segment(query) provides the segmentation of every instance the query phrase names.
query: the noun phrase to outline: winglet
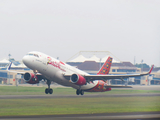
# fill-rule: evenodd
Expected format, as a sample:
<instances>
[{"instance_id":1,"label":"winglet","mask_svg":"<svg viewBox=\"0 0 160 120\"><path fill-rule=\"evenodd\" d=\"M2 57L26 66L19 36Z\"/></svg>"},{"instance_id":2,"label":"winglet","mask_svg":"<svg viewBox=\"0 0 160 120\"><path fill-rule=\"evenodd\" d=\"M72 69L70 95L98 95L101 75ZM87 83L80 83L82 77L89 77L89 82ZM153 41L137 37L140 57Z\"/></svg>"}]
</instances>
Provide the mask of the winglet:
<instances>
[{"instance_id":1,"label":"winglet","mask_svg":"<svg viewBox=\"0 0 160 120\"><path fill-rule=\"evenodd\" d=\"M152 65L151 70L150 68L149 74L152 72L154 65Z\"/></svg>"},{"instance_id":2,"label":"winglet","mask_svg":"<svg viewBox=\"0 0 160 120\"><path fill-rule=\"evenodd\" d=\"M10 70L12 63L12 61L7 68L7 70Z\"/></svg>"}]
</instances>

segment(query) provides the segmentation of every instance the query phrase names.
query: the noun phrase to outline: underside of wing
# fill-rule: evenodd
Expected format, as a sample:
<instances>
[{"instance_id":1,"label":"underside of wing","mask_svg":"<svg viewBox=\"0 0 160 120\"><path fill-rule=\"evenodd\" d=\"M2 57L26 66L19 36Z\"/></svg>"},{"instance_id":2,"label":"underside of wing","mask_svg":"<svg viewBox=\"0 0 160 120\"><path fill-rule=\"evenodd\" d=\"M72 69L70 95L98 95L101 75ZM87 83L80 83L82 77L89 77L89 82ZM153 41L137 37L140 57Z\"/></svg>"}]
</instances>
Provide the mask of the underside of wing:
<instances>
[{"instance_id":1,"label":"underside of wing","mask_svg":"<svg viewBox=\"0 0 160 120\"><path fill-rule=\"evenodd\" d=\"M36 76L40 79L45 79L45 77L40 73L35 73L35 77ZM12 72L23 75L23 76L29 72L18 72L14 71L10 71L8 72Z\"/></svg>"},{"instance_id":2,"label":"underside of wing","mask_svg":"<svg viewBox=\"0 0 160 120\"><path fill-rule=\"evenodd\" d=\"M135 74L133 75L88 75L83 77L87 78L85 79L90 81L99 80L103 80L116 79L123 79L131 77L136 77L146 75L148 74Z\"/></svg>"},{"instance_id":3,"label":"underside of wing","mask_svg":"<svg viewBox=\"0 0 160 120\"><path fill-rule=\"evenodd\" d=\"M114 85L116 86L108 85L103 86L106 88L133 88L130 86L122 86Z\"/></svg>"},{"instance_id":4,"label":"underside of wing","mask_svg":"<svg viewBox=\"0 0 160 120\"><path fill-rule=\"evenodd\" d=\"M107 75L109 74L105 75L100 75L102 74L98 75L100 74L96 75L88 75L90 74L86 75L73 74L71 75L63 74L64 77L69 80L72 78L75 78L77 82L79 80L79 76L80 77L86 80L86 82L89 82L87 83L97 80L102 80L106 81L104 80L115 79L121 79L122 80L126 78L133 77L137 77L146 75L150 74L153 68L153 66L152 66L149 72L145 73L137 74L132 74L118 75Z\"/></svg>"},{"instance_id":5,"label":"underside of wing","mask_svg":"<svg viewBox=\"0 0 160 120\"><path fill-rule=\"evenodd\" d=\"M153 66L152 66L149 72L145 73L137 74L132 74L118 75L89 75L83 76L87 79L86 80L90 81L99 80L103 80L116 79L122 79L122 80L126 78L133 77L137 77L146 75L150 74L153 68Z\"/></svg>"}]
</instances>

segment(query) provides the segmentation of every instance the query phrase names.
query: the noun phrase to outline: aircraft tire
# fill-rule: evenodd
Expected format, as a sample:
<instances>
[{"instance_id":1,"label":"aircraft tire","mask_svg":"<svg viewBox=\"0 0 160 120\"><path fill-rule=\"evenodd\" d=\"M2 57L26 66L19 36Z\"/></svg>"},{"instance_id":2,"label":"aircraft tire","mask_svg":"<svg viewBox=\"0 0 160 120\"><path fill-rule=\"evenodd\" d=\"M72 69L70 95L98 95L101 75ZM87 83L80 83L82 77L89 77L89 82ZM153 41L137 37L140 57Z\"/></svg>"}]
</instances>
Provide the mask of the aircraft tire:
<instances>
[{"instance_id":1,"label":"aircraft tire","mask_svg":"<svg viewBox=\"0 0 160 120\"><path fill-rule=\"evenodd\" d=\"M46 88L45 91L46 94L50 93L49 92L48 88Z\"/></svg>"},{"instance_id":2,"label":"aircraft tire","mask_svg":"<svg viewBox=\"0 0 160 120\"><path fill-rule=\"evenodd\" d=\"M53 89L49 89L49 93L52 94L53 93Z\"/></svg>"},{"instance_id":3,"label":"aircraft tire","mask_svg":"<svg viewBox=\"0 0 160 120\"><path fill-rule=\"evenodd\" d=\"M80 92L77 88L76 94L79 95L80 93Z\"/></svg>"},{"instance_id":4,"label":"aircraft tire","mask_svg":"<svg viewBox=\"0 0 160 120\"><path fill-rule=\"evenodd\" d=\"M84 91L82 89L80 92L81 95L84 95Z\"/></svg>"}]
</instances>

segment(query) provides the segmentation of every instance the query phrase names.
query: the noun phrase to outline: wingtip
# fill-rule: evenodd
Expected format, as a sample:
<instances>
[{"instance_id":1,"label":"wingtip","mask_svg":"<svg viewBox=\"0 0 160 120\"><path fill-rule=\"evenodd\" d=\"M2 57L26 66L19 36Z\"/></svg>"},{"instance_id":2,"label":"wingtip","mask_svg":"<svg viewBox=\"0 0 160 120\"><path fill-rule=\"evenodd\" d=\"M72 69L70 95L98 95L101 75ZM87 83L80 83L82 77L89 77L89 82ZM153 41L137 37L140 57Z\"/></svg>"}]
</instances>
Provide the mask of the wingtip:
<instances>
[{"instance_id":1,"label":"wingtip","mask_svg":"<svg viewBox=\"0 0 160 120\"><path fill-rule=\"evenodd\" d=\"M8 67L7 70L10 70L12 63L13 62L11 62Z\"/></svg>"},{"instance_id":2,"label":"wingtip","mask_svg":"<svg viewBox=\"0 0 160 120\"><path fill-rule=\"evenodd\" d=\"M150 68L149 74L152 72L154 65L152 65L151 70Z\"/></svg>"}]
</instances>

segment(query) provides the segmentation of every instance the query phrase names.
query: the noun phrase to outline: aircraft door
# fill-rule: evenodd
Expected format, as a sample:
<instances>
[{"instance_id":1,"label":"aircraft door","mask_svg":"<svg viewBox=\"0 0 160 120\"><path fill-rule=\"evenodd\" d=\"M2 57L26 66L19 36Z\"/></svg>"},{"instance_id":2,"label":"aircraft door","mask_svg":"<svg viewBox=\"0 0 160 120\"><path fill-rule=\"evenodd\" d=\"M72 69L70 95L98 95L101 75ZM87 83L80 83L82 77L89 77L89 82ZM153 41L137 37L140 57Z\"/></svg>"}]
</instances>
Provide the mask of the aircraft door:
<instances>
[{"instance_id":1,"label":"aircraft door","mask_svg":"<svg viewBox=\"0 0 160 120\"><path fill-rule=\"evenodd\" d=\"M47 66L47 57L45 56L42 57L43 61L43 71L46 72L48 67Z\"/></svg>"}]
</instances>

